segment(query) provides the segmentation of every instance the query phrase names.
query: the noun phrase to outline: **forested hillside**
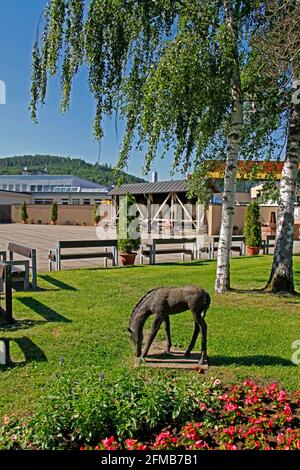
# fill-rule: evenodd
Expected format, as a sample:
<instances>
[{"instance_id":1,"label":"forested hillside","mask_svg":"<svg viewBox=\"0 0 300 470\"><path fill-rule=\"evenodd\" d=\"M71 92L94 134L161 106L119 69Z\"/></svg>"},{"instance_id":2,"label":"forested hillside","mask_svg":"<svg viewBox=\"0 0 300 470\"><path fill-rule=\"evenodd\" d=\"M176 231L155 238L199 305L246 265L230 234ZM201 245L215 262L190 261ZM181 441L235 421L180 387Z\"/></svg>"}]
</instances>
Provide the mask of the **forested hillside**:
<instances>
[{"instance_id":1,"label":"forested hillside","mask_svg":"<svg viewBox=\"0 0 300 470\"><path fill-rule=\"evenodd\" d=\"M58 175L72 175L76 176L109 186L116 185L120 177L123 183L143 182L143 179L124 173L118 176L113 173L111 165L106 164L102 165L89 163L81 159L77 158L63 157L48 155L24 155L4 158L0 158L0 174L14 175L21 174L26 167L30 170L46 170L49 174Z\"/></svg>"}]
</instances>

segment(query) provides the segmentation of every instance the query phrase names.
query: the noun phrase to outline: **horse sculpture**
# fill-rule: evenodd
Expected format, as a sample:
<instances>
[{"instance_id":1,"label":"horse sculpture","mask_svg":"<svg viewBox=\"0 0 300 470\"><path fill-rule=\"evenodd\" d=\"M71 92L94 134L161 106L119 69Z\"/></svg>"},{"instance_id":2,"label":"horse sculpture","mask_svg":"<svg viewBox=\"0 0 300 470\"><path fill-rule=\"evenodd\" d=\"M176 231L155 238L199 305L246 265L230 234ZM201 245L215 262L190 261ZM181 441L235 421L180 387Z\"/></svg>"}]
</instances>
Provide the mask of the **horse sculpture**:
<instances>
[{"instance_id":1,"label":"horse sculpture","mask_svg":"<svg viewBox=\"0 0 300 470\"><path fill-rule=\"evenodd\" d=\"M179 287L161 287L152 289L144 295L135 307L132 312L128 329L136 350L136 356L139 360L143 358L147 355L151 345L162 323L164 323L167 339L167 352L171 350L170 324L169 315L180 313L188 310L192 311L195 323L193 335L189 346L184 355L189 357L201 329L202 342L201 353L199 364L201 365L207 362L207 325L205 321L205 315L210 305L211 300L209 295L206 291L199 287L190 285ZM143 332L143 328L146 321L151 315L155 316L151 331L143 352L142 353Z\"/></svg>"}]
</instances>

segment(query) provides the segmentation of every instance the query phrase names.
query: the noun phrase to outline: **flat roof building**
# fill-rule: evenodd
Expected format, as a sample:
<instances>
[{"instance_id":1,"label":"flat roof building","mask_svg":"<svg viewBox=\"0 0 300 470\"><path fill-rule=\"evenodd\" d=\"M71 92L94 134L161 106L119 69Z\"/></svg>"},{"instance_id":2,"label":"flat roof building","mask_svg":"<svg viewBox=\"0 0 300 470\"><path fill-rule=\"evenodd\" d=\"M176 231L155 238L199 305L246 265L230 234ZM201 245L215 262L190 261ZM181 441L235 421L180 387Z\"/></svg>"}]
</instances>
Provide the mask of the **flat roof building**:
<instances>
[{"instance_id":1,"label":"flat roof building","mask_svg":"<svg viewBox=\"0 0 300 470\"><path fill-rule=\"evenodd\" d=\"M36 204L50 204L53 202L60 204L88 205L93 204L107 198L109 190L106 186L71 175L53 175L41 174L37 175L27 174L22 175L0 175L0 191L22 193L26 192L31 194L31 203Z\"/></svg>"}]
</instances>

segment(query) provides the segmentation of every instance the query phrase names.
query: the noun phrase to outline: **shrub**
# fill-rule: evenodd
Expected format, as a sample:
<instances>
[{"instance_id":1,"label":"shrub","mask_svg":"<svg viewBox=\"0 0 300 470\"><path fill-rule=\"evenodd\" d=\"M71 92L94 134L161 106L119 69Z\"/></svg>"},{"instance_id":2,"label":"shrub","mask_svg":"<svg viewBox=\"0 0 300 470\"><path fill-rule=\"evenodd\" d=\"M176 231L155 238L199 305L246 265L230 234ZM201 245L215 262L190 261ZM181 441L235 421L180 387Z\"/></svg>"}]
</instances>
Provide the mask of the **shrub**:
<instances>
[{"instance_id":1,"label":"shrub","mask_svg":"<svg viewBox=\"0 0 300 470\"><path fill-rule=\"evenodd\" d=\"M28 218L27 207L25 200L21 205L21 218L23 222L27 222Z\"/></svg>"},{"instance_id":2,"label":"shrub","mask_svg":"<svg viewBox=\"0 0 300 470\"><path fill-rule=\"evenodd\" d=\"M300 449L300 390L290 395L275 384L259 386L250 381L230 386L222 385L220 380L212 380L206 383L196 376L179 376L174 373L139 371L123 373L117 380L109 381L95 375L77 380L64 374L55 381L45 397L40 401L37 411L33 417L27 421L5 416L3 426L0 430L0 449L105 449L109 450L126 449L161 449L165 450L178 448L189 450L218 449L230 450L243 449Z\"/></svg>"},{"instance_id":3,"label":"shrub","mask_svg":"<svg viewBox=\"0 0 300 470\"><path fill-rule=\"evenodd\" d=\"M118 240L118 248L121 253L130 253L139 249L141 243L139 221L138 216L138 212L136 209L136 201L134 197L129 193L127 193L125 198L122 198L120 204L119 218L117 226Z\"/></svg>"},{"instance_id":4,"label":"shrub","mask_svg":"<svg viewBox=\"0 0 300 470\"><path fill-rule=\"evenodd\" d=\"M244 231L242 232L244 233L246 246L256 247L260 247L262 244L261 223L260 221L259 204L254 201L249 204L246 211Z\"/></svg>"},{"instance_id":5,"label":"shrub","mask_svg":"<svg viewBox=\"0 0 300 470\"><path fill-rule=\"evenodd\" d=\"M56 222L58 218L58 206L56 202L53 202L51 206L51 220L52 222Z\"/></svg>"}]
</instances>

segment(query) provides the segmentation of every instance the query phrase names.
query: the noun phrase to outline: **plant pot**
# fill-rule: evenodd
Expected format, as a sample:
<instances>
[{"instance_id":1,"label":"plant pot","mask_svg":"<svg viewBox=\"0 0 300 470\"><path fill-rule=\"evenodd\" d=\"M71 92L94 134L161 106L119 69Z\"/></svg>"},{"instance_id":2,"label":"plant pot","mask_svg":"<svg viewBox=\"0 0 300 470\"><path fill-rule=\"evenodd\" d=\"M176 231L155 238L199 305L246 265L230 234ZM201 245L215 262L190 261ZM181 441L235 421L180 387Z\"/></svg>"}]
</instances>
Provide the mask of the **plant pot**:
<instances>
[{"instance_id":1,"label":"plant pot","mask_svg":"<svg viewBox=\"0 0 300 470\"><path fill-rule=\"evenodd\" d=\"M27 220L23 220L22 223L23 224L27 224Z\"/></svg>"},{"instance_id":2,"label":"plant pot","mask_svg":"<svg viewBox=\"0 0 300 470\"><path fill-rule=\"evenodd\" d=\"M55 221L51 221L51 225L56 225L57 222Z\"/></svg>"},{"instance_id":3,"label":"plant pot","mask_svg":"<svg viewBox=\"0 0 300 470\"><path fill-rule=\"evenodd\" d=\"M137 253L120 253L120 258L123 265L134 265L135 260Z\"/></svg>"},{"instance_id":4,"label":"plant pot","mask_svg":"<svg viewBox=\"0 0 300 470\"><path fill-rule=\"evenodd\" d=\"M246 246L246 250L247 256L250 256L259 255L261 247Z\"/></svg>"}]
</instances>

